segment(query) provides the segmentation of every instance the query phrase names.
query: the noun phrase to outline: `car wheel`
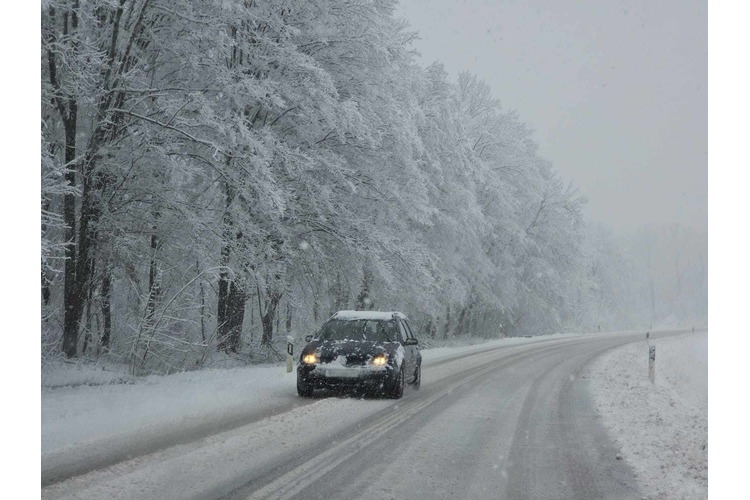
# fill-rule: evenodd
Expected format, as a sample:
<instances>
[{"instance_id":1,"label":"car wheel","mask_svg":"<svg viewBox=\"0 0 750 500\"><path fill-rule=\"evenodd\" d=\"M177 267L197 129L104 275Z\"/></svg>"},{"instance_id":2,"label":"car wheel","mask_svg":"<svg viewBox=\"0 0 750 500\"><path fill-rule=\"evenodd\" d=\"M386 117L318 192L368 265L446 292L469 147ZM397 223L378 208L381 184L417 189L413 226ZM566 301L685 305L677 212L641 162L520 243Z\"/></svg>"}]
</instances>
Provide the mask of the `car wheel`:
<instances>
[{"instance_id":1,"label":"car wheel","mask_svg":"<svg viewBox=\"0 0 750 500\"><path fill-rule=\"evenodd\" d=\"M421 363L419 363L416 368L415 371L415 375L413 380L411 383L414 389L419 389L421 385Z\"/></svg>"},{"instance_id":2,"label":"car wheel","mask_svg":"<svg viewBox=\"0 0 750 500\"><path fill-rule=\"evenodd\" d=\"M306 383L298 377L297 384L297 392L300 397L312 397L314 391L314 387L310 384Z\"/></svg>"},{"instance_id":3,"label":"car wheel","mask_svg":"<svg viewBox=\"0 0 750 500\"><path fill-rule=\"evenodd\" d=\"M400 369L396 380L394 383L393 389L391 393L391 399L399 399L403 396L405 379L404 374L403 364Z\"/></svg>"}]
</instances>

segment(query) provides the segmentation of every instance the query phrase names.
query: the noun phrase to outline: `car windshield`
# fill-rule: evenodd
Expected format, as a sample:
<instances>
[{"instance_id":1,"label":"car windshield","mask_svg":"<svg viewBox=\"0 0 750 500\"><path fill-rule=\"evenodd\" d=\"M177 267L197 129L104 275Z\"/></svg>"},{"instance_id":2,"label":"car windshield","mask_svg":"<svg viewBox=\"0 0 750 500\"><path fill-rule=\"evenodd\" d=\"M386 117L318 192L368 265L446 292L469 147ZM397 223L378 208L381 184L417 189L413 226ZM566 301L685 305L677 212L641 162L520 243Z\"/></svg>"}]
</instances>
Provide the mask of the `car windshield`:
<instances>
[{"instance_id":1,"label":"car windshield","mask_svg":"<svg viewBox=\"0 0 750 500\"><path fill-rule=\"evenodd\" d=\"M357 320L331 320L324 325L317 336L318 340L361 340L387 342L392 341L397 338L396 331L396 326L393 320L371 320L359 319Z\"/></svg>"}]
</instances>

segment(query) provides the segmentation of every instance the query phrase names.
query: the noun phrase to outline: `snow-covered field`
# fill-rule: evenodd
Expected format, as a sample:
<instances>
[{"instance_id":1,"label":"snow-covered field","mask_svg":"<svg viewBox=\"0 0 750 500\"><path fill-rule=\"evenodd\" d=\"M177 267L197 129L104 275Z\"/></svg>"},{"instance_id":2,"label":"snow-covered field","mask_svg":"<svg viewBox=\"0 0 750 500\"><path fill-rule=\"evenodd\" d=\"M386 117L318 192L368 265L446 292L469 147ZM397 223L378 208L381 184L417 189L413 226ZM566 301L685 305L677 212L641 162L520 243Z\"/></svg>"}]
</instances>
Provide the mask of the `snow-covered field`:
<instances>
[{"instance_id":1,"label":"snow-covered field","mask_svg":"<svg viewBox=\"0 0 750 500\"><path fill-rule=\"evenodd\" d=\"M656 346L655 383L650 382L648 376L648 346L646 340L613 350L596 361L591 367L592 386L596 403L605 425L616 439L621 451L622 458L631 464L650 499L692 499L707 498L708 470L708 346L707 331L649 341Z\"/></svg>"}]
</instances>

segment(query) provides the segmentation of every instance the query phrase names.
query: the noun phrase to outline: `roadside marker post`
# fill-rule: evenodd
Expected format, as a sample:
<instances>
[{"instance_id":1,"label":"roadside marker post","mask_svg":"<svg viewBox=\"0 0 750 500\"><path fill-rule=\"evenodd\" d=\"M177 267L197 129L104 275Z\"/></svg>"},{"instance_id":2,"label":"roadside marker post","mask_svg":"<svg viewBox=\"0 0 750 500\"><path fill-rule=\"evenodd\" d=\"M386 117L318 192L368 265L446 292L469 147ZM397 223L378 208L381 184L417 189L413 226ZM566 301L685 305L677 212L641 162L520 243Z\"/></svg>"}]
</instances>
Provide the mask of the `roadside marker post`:
<instances>
[{"instance_id":1,"label":"roadside marker post","mask_svg":"<svg viewBox=\"0 0 750 500\"><path fill-rule=\"evenodd\" d=\"M649 346L649 361L648 365L649 375L649 379L652 384L655 382L655 364L656 350L656 346Z\"/></svg>"},{"instance_id":2,"label":"roadside marker post","mask_svg":"<svg viewBox=\"0 0 750 500\"><path fill-rule=\"evenodd\" d=\"M293 347L294 338L291 336L287 336L287 355L286 372L290 374L293 370Z\"/></svg>"}]
</instances>

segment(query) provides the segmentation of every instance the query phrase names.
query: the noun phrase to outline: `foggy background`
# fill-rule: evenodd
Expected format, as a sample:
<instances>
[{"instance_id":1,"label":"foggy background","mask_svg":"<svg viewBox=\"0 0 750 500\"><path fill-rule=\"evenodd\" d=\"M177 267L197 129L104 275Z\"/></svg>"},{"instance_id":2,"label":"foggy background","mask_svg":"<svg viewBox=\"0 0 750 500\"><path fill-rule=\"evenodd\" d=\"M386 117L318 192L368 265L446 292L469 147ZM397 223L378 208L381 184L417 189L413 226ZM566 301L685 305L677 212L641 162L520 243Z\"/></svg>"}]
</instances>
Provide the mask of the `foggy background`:
<instances>
[{"instance_id":1,"label":"foggy background","mask_svg":"<svg viewBox=\"0 0 750 500\"><path fill-rule=\"evenodd\" d=\"M414 42L425 66L439 59L454 78L461 71L471 71L489 84L505 109L517 109L521 119L533 129L542 154L590 199L585 210L587 220L604 223L616 230L633 230L643 226L675 223L705 232L707 224L707 3L693 0L581 2L577 1L403 0L396 14L405 18L421 37Z\"/></svg>"}]
</instances>

